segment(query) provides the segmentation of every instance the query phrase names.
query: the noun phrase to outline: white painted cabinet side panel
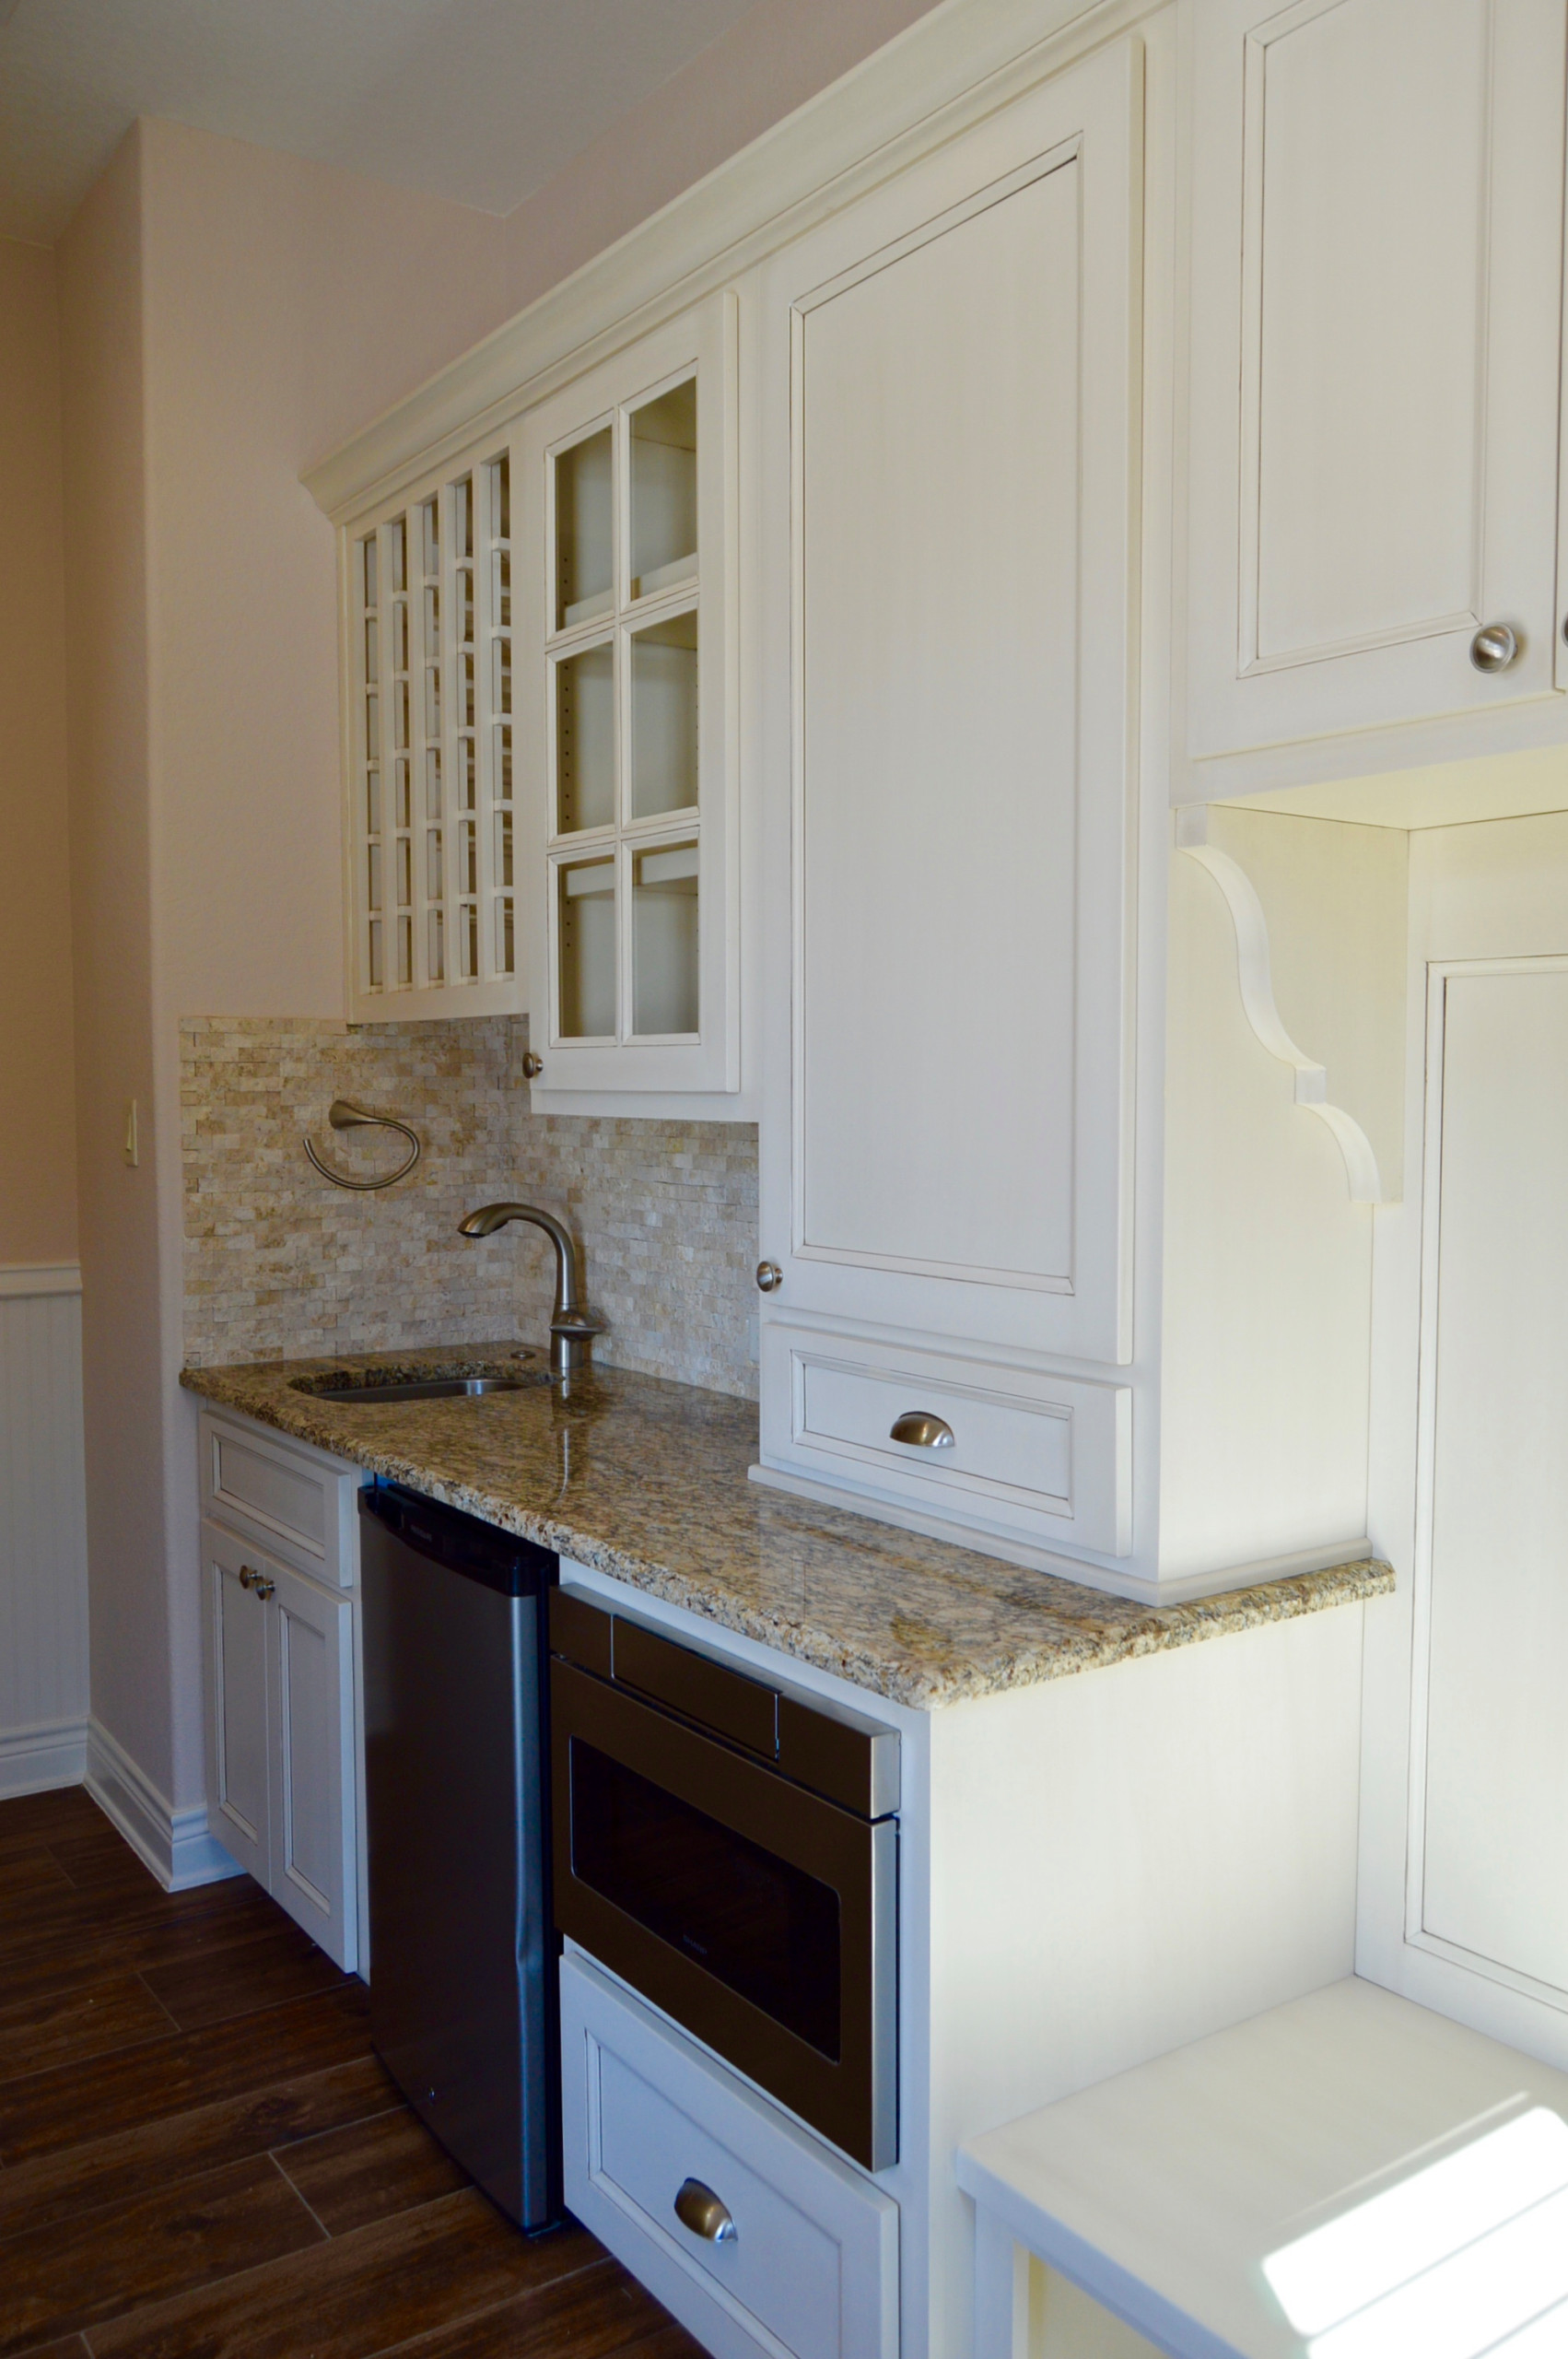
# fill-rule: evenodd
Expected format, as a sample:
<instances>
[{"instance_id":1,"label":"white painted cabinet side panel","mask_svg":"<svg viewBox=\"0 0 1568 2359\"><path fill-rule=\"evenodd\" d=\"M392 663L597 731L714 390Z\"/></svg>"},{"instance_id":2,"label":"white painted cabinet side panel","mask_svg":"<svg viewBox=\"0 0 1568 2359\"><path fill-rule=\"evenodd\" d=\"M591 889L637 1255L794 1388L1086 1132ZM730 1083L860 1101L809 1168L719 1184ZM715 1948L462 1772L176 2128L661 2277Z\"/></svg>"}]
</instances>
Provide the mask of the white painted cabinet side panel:
<instances>
[{"instance_id":1,"label":"white painted cabinet side panel","mask_svg":"<svg viewBox=\"0 0 1568 2359\"><path fill-rule=\"evenodd\" d=\"M1563 1183L1568 1166L1568 968L1553 964L1517 971L1450 973L1443 988L1441 1164L1435 1239L1437 1262L1422 1930L1556 1989L1568 2001L1568 1468L1561 1440L1568 1422L1568 1231L1563 1221Z\"/></svg>"},{"instance_id":2,"label":"white painted cabinet side panel","mask_svg":"<svg viewBox=\"0 0 1568 2359\"><path fill-rule=\"evenodd\" d=\"M1508 1961L1508 1928L1525 1922L1538 1943L1559 1911L1547 1851L1557 1799L1550 1790L1561 1700L1541 1719L1539 1672L1549 1671L1561 1617L1552 1572L1553 1534L1539 1526L1557 1453L1535 1449L1559 1376L1551 1362L1552 1239L1503 1237L1499 1223L1524 1212L1538 1224L1541 1172L1529 1173L1560 1093L1550 1025L1541 1023L1539 1059L1504 1042L1499 1132L1526 1153L1523 1168L1500 1172L1504 1201L1481 1236L1480 1305L1494 1284L1499 1325L1505 1294L1515 1295L1508 1359L1492 1363L1498 1389L1489 1394L1484 1368L1463 1365L1488 1330L1440 1311L1442 1141L1435 1086L1441 1075L1445 976L1428 970L1568 958L1568 812L1439 828L1412 837L1406 1157L1410 1202L1377 1215L1371 1533L1399 1573L1399 1594L1368 1608L1357 1969L1363 1976L1564 2069L1568 2067L1568 2010L1562 1989ZM1479 1414L1445 1426L1439 1372L1445 1349L1459 1402L1480 1381ZM1498 1443L1495 1465L1475 1473L1482 1425ZM1519 1315L1516 1244L1526 1253L1530 1305ZM1475 1637L1474 1667L1457 1663L1467 1619ZM1434 1869L1432 1916L1422 1884ZM1453 1489L1469 1470L1475 1496ZM1475 1857L1477 1824L1488 1855ZM1553 1966L1532 1947L1529 1965Z\"/></svg>"},{"instance_id":3,"label":"white painted cabinet side panel","mask_svg":"<svg viewBox=\"0 0 1568 2359\"><path fill-rule=\"evenodd\" d=\"M0 1294L0 1792L65 1781L81 1775L88 1707L88 1614L79 1293L14 1294L8 1287ZM7 1273L15 1286L26 1283L25 1273Z\"/></svg>"},{"instance_id":4,"label":"white painted cabinet side panel","mask_svg":"<svg viewBox=\"0 0 1568 2359\"><path fill-rule=\"evenodd\" d=\"M966 2137L1350 1973L1353 1952L1363 1608L1349 1606L949 1708L931 1716L931 2112L933 2282L930 2351L969 2351L971 2212L942 2163Z\"/></svg>"}]
</instances>

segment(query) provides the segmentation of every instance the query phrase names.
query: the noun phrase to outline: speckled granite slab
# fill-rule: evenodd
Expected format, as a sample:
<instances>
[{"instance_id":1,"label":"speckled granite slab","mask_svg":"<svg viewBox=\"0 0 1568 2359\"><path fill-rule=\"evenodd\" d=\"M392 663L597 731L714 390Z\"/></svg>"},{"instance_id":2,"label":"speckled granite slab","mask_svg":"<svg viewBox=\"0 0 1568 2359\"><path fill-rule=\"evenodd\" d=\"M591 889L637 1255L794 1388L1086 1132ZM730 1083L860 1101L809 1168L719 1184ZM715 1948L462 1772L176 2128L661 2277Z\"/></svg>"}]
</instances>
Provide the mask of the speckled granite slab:
<instances>
[{"instance_id":1,"label":"speckled granite slab","mask_svg":"<svg viewBox=\"0 0 1568 2359\"><path fill-rule=\"evenodd\" d=\"M296 1377L318 1385L333 1371L381 1378L519 1371L517 1344L187 1369L182 1381L205 1398L446 1502L901 1704L929 1709L1387 1592L1393 1572L1372 1559L1159 1610L756 1485L746 1477L756 1452L755 1406L727 1395L606 1367L574 1382L568 1396L549 1381L476 1398L356 1406L293 1389Z\"/></svg>"}]
</instances>

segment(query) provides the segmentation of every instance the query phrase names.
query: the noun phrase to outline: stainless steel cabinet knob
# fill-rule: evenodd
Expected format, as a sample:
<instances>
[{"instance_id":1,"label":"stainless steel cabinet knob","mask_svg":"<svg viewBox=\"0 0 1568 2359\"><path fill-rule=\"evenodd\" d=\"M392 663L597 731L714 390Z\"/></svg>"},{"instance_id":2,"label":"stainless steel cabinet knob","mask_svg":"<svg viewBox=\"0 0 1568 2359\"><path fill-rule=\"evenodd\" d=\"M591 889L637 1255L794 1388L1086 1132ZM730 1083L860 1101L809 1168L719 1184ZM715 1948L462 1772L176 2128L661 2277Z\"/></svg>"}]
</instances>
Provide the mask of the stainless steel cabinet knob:
<instances>
[{"instance_id":1,"label":"stainless steel cabinet knob","mask_svg":"<svg viewBox=\"0 0 1568 2359\"><path fill-rule=\"evenodd\" d=\"M732 2216L718 2194L696 2177L686 2177L676 2195L673 2207L677 2217L690 2232L708 2241L720 2242L737 2240L738 2232Z\"/></svg>"},{"instance_id":2,"label":"stainless steel cabinet knob","mask_svg":"<svg viewBox=\"0 0 1568 2359\"><path fill-rule=\"evenodd\" d=\"M245 1589L253 1590L259 1599L263 1602L275 1593L275 1584L262 1573L248 1566L241 1566L239 1576L240 1586Z\"/></svg>"},{"instance_id":3,"label":"stainless steel cabinet knob","mask_svg":"<svg viewBox=\"0 0 1568 2359\"><path fill-rule=\"evenodd\" d=\"M532 1051L526 1051L523 1056L521 1062L524 1077L530 1081L539 1078L543 1074L544 1069L543 1060Z\"/></svg>"},{"instance_id":4,"label":"stainless steel cabinet knob","mask_svg":"<svg viewBox=\"0 0 1568 2359\"><path fill-rule=\"evenodd\" d=\"M246 1590L250 1590L262 1577L248 1566L242 1565L239 1573L240 1585Z\"/></svg>"},{"instance_id":5,"label":"stainless steel cabinet knob","mask_svg":"<svg viewBox=\"0 0 1568 2359\"><path fill-rule=\"evenodd\" d=\"M1475 668L1484 673L1499 673L1513 664L1518 651L1518 640L1513 628L1505 623L1494 623L1479 629L1470 642L1470 659Z\"/></svg>"},{"instance_id":6,"label":"stainless steel cabinet knob","mask_svg":"<svg viewBox=\"0 0 1568 2359\"><path fill-rule=\"evenodd\" d=\"M755 1281L758 1289L765 1293L770 1293L778 1289L782 1283L782 1272L778 1262L765 1259L756 1265Z\"/></svg>"},{"instance_id":7,"label":"stainless steel cabinet knob","mask_svg":"<svg viewBox=\"0 0 1568 2359\"><path fill-rule=\"evenodd\" d=\"M257 1575L254 1583L255 1595L263 1602L270 1599L275 1592L275 1585L272 1579Z\"/></svg>"},{"instance_id":8,"label":"stainless steel cabinet knob","mask_svg":"<svg viewBox=\"0 0 1568 2359\"><path fill-rule=\"evenodd\" d=\"M907 1446L930 1449L945 1449L954 1447L954 1437L952 1429L942 1419L932 1413L911 1411L901 1414L890 1429L890 1438Z\"/></svg>"}]
</instances>

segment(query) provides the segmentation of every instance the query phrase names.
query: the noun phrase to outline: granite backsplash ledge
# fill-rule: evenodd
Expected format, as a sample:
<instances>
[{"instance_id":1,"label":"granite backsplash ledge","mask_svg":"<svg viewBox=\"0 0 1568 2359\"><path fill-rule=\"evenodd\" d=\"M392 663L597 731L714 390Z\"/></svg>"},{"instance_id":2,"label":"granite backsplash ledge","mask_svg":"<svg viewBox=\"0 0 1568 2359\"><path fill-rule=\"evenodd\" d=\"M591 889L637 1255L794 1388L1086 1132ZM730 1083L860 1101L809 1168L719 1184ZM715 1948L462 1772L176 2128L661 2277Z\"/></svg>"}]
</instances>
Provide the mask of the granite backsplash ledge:
<instances>
[{"instance_id":1,"label":"granite backsplash ledge","mask_svg":"<svg viewBox=\"0 0 1568 2359\"><path fill-rule=\"evenodd\" d=\"M554 1293L554 1251L541 1233L514 1223L486 1241L457 1235L462 1215L497 1195L534 1202L562 1215L583 1246L590 1298L611 1324L596 1349L609 1364L755 1399L757 1375L751 1355L756 1224L755 1126L533 1114L522 1071L527 1019L498 1017L351 1027L330 1020L189 1018L181 1023L186 1362L193 1367L439 1344L544 1339ZM417 1131L425 1152L412 1177L385 1191L353 1194L320 1178L304 1156L307 1131L324 1157L357 1178L393 1167L404 1143L387 1133L329 1131L326 1109L337 1096L399 1116Z\"/></svg>"}]
</instances>

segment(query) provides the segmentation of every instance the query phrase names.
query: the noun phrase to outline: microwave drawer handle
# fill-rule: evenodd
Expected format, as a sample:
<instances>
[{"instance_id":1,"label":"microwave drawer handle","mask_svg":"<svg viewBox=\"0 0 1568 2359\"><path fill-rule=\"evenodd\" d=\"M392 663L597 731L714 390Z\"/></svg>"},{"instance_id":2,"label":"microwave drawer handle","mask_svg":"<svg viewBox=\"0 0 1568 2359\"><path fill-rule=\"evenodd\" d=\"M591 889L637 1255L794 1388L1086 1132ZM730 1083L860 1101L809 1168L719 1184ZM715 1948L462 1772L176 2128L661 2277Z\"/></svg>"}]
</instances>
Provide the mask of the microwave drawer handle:
<instances>
[{"instance_id":1,"label":"microwave drawer handle","mask_svg":"<svg viewBox=\"0 0 1568 2359\"><path fill-rule=\"evenodd\" d=\"M890 1429L890 1438L906 1446L929 1449L945 1449L954 1447L954 1437L951 1426L932 1412L909 1411L899 1415Z\"/></svg>"},{"instance_id":2,"label":"microwave drawer handle","mask_svg":"<svg viewBox=\"0 0 1568 2359\"><path fill-rule=\"evenodd\" d=\"M681 2224L696 2236L715 2243L738 2240L738 2231L731 2214L720 2197L708 2186L695 2177L686 2177L675 2196L673 2209Z\"/></svg>"}]
</instances>

